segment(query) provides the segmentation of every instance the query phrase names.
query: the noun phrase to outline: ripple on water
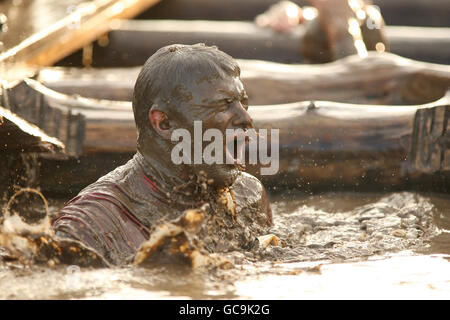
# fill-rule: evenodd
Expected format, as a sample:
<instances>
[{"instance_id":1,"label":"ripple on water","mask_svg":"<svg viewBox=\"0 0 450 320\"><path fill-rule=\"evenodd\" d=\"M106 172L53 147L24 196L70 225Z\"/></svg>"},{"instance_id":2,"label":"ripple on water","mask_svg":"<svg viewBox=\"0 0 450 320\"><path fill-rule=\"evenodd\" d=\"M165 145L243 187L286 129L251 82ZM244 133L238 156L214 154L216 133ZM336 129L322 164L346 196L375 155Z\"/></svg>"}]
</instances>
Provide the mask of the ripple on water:
<instances>
[{"instance_id":1,"label":"ripple on water","mask_svg":"<svg viewBox=\"0 0 450 320\"><path fill-rule=\"evenodd\" d=\"M385 195L355 194L332 194L308 197L302 199L273 201L275 225L272 232L279 236L284 247L278 249L272 248L272 252L263 252L263 256L274 256L280 258L302 261L311 260L344 260L358 258L395 251L410 249L418 250L428 247L430 239L439 233L438 228L433 222L435 208L428 198L414 193L404 192Z\"/></svg>"}]
</instances>

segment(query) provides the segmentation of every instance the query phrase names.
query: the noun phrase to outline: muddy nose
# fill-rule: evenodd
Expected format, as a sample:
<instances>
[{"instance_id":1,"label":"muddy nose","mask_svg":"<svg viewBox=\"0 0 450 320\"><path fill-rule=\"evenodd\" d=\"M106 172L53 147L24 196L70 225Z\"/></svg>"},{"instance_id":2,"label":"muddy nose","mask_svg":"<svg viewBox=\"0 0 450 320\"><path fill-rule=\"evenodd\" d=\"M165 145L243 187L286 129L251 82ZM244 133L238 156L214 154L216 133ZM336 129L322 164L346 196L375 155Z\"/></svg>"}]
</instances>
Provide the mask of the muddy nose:
<instances>
[{"instance_id":1,"label":"muddy nose","mask_svg":"<svg viewBox=\"0 0 450 320\"><path fill-rule=\"evenodd\" d=\"M233 127L243 128L244 129L253 127L252 119L248 113L244 108L240 102L235 102L234 107L234 111L235 115L232 120L231 123Z\"/></svg>"}]
</instances>

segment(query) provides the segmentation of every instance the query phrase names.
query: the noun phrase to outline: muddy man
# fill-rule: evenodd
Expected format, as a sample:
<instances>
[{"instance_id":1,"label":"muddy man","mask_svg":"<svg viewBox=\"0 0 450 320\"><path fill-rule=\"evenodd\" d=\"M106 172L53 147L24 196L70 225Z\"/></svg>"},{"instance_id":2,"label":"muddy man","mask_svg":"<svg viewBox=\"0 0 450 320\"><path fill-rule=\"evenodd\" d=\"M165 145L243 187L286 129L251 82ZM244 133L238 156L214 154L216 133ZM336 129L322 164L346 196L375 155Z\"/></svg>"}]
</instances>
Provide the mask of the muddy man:
<instances>
[{"instance_id":1,"label":"muddy man","mask_svg":"<svg viewBox=\"0 0 450 320\"><path fill-rule=\"evenodd\" d=\"M239 249L249 249L254 243L256 236L263 234L272 223L271 210L262 184L254 177L241 171L241 167L236 162L229 164L182 163L176 165L171 159L171 152L176 142L172 141L172 134L177 129L186 129L194 136L194 121L202 121L203 130L216 127L225 136L226 129L252 129L252 120L247 112L248 101L240 76L240 69L233 58L214 47L198 44L194 45L171 45L160 49L147 60L138 77L134 88L133 109L138 133L137 152L132 159L84 189L63 208L59 217L53 224L57 236L77 240L95 251L111 264L120 265L131 262L143 242L149 239L153 231L166 222L179 218L190 209L202 207L207 214L201 247L208 252L220 252Z\"/></svg>"}]
</instances>

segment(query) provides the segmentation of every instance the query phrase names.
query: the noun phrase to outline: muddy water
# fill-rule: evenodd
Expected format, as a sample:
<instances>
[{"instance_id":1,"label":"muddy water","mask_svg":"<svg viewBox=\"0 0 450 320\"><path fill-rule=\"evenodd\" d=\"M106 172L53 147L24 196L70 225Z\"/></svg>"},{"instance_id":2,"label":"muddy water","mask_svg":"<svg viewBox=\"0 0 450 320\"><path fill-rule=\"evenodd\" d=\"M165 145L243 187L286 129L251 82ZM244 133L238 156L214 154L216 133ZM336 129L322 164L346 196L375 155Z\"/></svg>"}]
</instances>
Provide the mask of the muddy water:
<instances>
[{"instance_id":1,"label":"muddy water","mask_svg":"<svg viewBox=\"0 0 450 320\"><path fill-rule=\"evenodd\" d=\"M227 298L283 299L310 298L450 298L450 199L448 195L422 194L404 192L387 194L347 193L333 193L310 196L296 193L271 196L276 224L271 231L281 239L281 245L259 250L256 254L231 253L226 255L236 266L230 270L194 271L185 268L169 269L158 268L153 270L132 267L105 269L79 268L75 266L25 266L13 261L0 263L0 299L27 298L89 299L96 298L114 299ZM61 203L55 202L52 208L56 212Z\"/></svg>"}]
</instances>

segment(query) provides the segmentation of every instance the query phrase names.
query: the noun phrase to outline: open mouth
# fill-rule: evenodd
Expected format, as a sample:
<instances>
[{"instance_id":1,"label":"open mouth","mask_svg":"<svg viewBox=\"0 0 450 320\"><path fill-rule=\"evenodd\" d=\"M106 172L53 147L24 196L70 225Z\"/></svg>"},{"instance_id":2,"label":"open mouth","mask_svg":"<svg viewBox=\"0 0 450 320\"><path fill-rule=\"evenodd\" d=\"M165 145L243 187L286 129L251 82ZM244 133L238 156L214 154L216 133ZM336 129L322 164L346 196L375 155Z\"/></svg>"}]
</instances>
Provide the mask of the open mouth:
<instances>
[{"instance_id":1,"label":"open mouth","mask_svg":"<svg viewBox=\"0 0 450 320\"><path fill-rule=\"evenodd\" d=\"M226 164L239 165L243 165L245 162L245 148L251 139L248 130L236 130L231 134L227 133L224 147L225 151Z\"/></svg>"}]
</instances>

